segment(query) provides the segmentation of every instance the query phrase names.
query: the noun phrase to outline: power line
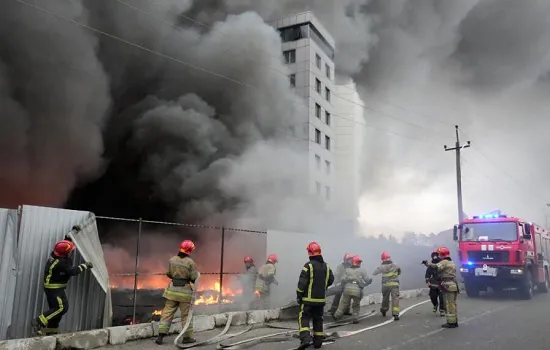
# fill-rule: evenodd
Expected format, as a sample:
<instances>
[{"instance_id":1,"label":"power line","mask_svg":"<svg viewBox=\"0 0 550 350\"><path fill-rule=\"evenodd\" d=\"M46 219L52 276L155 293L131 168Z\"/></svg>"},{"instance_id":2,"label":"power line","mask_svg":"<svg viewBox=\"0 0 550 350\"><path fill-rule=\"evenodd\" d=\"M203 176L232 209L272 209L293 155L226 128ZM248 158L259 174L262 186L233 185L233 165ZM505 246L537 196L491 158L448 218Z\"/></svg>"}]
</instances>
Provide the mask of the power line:
<instances>
[{"instance_id":1,"label":"power line","mask_svg":"<svg viewBox=\"0 0 550 350\"><path fill-rule=\"evenodd\" d=\"M105 36L109 38L126 44L145 51L152 54L159 56L188 67L237 84L244 87L251 88L252 91L257 92L258 89L254 86L244 82L213 71L197 65L156 51L144 46L98 29L86 24L76 21L36 5L29 3L24 0L14 0L34 9L48 14L89 30ZM383 128L360 122L350 119L342 117L337 114L331 114L331 116L354 123L359 124L400 137L412 139L421 142L425 142L427 140L415 138L410 136L397 133L388 129ZM296 101L294 104L298 103L300 101Z\"/></svg>"},{"instance_id":2,"label":"power line","mask_svg":"<svg viewBox=\"0 0 550 350\"><path fill-rule=\"evenodd\" d=\"M435 131L414 123L396 117L358 102L352 100L332 92L332 95L343 100L356 105L362 108L379 114L386 117L403 123L413 127L429 131L430 132L436 134ZM212 27L193 18L176 12L167 6L161 5L154 1L148 0L149 2L166 10L177 16L179 16L199 25L212 30ZM155 19L160 21L177 29L181 28L169 22L157 17L142 9L130 4L123 0L115 0L118 2ZM288 78L288 75L285 73L273 68L272 66L266 65L256 61L258 63ZM231 48L227 51L232 51L240 56L245 57L238 48ZM265 50L257 49L259 51L265 53L274 58L280 59L280 55L275 56ZM310 69L306 70L317 77L325 77ZM351 91L355 91L345 85L337 85L350 89ZM219 45L222 42L218 42Z\"/></svg>"}]
</instances>

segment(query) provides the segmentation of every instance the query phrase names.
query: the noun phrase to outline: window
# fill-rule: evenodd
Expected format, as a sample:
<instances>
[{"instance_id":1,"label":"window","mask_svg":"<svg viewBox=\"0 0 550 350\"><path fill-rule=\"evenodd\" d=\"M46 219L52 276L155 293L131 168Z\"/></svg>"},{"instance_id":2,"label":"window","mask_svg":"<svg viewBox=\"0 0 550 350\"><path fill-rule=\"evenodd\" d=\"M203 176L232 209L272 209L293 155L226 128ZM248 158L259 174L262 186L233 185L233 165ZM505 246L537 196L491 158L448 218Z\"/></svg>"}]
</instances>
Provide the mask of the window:
<instances>
[{"instance_id":1,"label":"window","mask_svg":"<svg viewBox=\"0 0 550 350\"><path fill-rule=\"evenodd\" d=\"M321 119L321 107L320 105L316 103L315 106L315 116L320 119Z\"/></svg>"},{"instance_id":2,"label":"window","mask_svg":"<svg viewBox=\"0 0 550 350\"><path fill-rule=\"evenodd\" d=\"M327 125L331 125L331 114L327 111L325 111L325 122Z\"/></svg>"},{"instance_id":3,"label":"window","mask_svg":"<svg viewBox=\"0 0 550 350\"><path fill-rule=\"evenodd\" d=\"M331 148L331 142L330 137L325 135L325 148L328 150L332 149Z\"/></svg>"},{"instance_id":4,"label":"window","mask_svg":"<svg viewBox=\"0 0 550 350\"><path fill-rule=\"evenodd\" d=\"M295 74L291 74L289 77L290 82L290 86L293 87L297 86L296 85L296 76Z\"/></svg>"},{"instance_id":5,"label":"window","mask_svg":"<svg viewBox=\"0 0 550 350\"><path fill-rule=\"evenodd\" d=\"M326 174L329 175L331 172L331 165L330 161L325 161Z\"/></svg>"},{"instance_id":6,"label":"window","mask_svg":"<svg viewBox=\"0 0 550 350\"><path fill-rule=\"evenodd\" d=\"M283 52L284 58L286 63L295 63L296 59L296 50L294 49L290 50L288 50Z\"/></svg>"},{"instance_id":7,"label":"window","mask_svg":"<svg viewBox=\"0 0 550 350\"><path fill-rule=\"evenodd\" d=\"M316 182L316 194L319 195L321 194L321 184L318 182Z\"/></svg>"},{"instance_id":8,"label":"window","mask_svg":"<svg viewBox=\"0 0 550 350\"><path fill-rule=\"evenodd\" d=\"M321 144L321 131L319 129L315 129L315 143L320 144Z\"/></svg>"},{"instance_id":9,"label":"window","mask_svg":"<svg viewBox=\"0 0 550 350\"><path fill-rule=\"evenodd\" d=\"M315 155L315 159L316 165L317 170L320 170L321 168L321 157L317 155Z\"/></svg>"},{"instance_id":10,"label":"window","mask_svg":"<svg viewBox=\"0 0 550 350\"><path fill-rule=\"evenodd\" d=\"M325 64L325 73L327 78L331 79L331 69L329 65L327 64Z\"/></svg>"},{"instance_id":11,"label":"window","mask_svg":"<svg viewBox=\"0 0 550 350\"><path fill-rule=\"evenodd\" d=\"M317 92L317 93L321 94L321 82L320 80L316 78L315 81L315 88Z\"/></svg>"},{"instance_id":12,"label":"window","mask_svg":"<svg viewBox=\"0 0 550 350\"><path fill-rule=\"evenodd\" d=\"M320 69L321 69L321 58L317 53L315 57L316 62L316 66Z\"/></svg>"},{"instance_id":13,"label":"window","mask_svg":"<svg viewBox=\"0 0 550 350\"><path fill-rule=\"evenodd\" d=\"M325 96L326 100L330 102L330 97L331 93L329 89L326 86L325 88Z\"/></svg>"},{"instance_id":14,"label":"window","mask_svg":"<svg viewBox=\"0 0 550 350\"><path fill-rule=\"evenodd\" d=\"M327 200L330 200L331 194L331 188L329 186L325 186L325 195Z\"/></svg>"}]
</instances>

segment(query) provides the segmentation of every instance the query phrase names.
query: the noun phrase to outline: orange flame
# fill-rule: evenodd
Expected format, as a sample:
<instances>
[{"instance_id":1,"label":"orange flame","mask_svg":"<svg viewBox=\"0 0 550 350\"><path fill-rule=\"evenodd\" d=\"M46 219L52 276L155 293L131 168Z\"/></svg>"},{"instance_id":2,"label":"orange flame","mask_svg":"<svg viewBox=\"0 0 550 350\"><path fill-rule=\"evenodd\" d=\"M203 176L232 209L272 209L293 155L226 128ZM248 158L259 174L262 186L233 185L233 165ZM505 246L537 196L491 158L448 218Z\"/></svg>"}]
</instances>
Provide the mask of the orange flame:
<instances>
[{"instance_id":1,"label":"orange flame","mask_svg":"<svg viewBox=\"0 0 550 350\"><path fill-rule=\"evenodd\" d=\"M204 292L195 299L194 305L207 305L219 303L220 292L222 296L221 304L228 304L235 302L225 297L233 297L242 294L242 289L234 289L224 286L222 291L217 276L213 275L211 276L202 276L197 292ZM160 275L158 276L139 276L137 287L139 289L165 289L171 281L166 276ZM133 289L134 283L134 277L122 277L112 276L110 286L115 289L120 288ZM161 310L157 310L159 315L161 314Z\"/></svg>"}]
</instances>

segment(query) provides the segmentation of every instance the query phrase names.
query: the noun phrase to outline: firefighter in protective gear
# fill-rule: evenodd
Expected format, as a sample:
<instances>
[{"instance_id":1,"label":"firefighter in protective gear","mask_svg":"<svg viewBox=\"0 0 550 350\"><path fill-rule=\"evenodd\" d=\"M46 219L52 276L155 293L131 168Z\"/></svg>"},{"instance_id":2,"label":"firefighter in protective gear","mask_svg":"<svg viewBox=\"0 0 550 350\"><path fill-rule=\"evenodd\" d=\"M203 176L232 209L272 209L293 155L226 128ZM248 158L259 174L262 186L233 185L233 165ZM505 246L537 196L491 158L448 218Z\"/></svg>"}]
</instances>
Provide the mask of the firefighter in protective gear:
<instances>
[{"instance_id":1,"label":"firefighter in protective gear","mask_svg":"<svg viewBox=\"0 0 550 350\"><path fill-rule=\"evenodd\" d=\"M440 287L443 293L443 300L445 301L446 323L441 326L444 328L458 328L457 305L457 296L459 292L458 283L456 277L456 266L450 256L450 250L445 246L438 248L438 252L441 259L439 263L436 264L426 261L421 262L428 267L432 267L436 269L440 280Z\"/></svg>"},{"instance_id":2,"label":"firefighter in protective gear","mask_svg":"<svg viewBox=\"0 0 550 350\"><path fill-rule=\"evenodd\" d=\"M267 259L266 263L261 267L258 273L255 285L255 291L256 297L258 301L258 308L267 309L269 308L269 298L272 284L279 285L275 278L276 274L276 267L275 265L278 261L277 255L273 254L270 254Z\"/></svg>"},{"instance_id":3,"label":"firefighter in protective gear","mask_svg":"<svg viewBox=\"0 0 550 350\"><path fill-rule=\"evenodd\" d=\"M354 318L354 324L356 321L360 311L360 304L363 294L363 288L372 283L372 279L370 278L365 270L361 268L362 259L358 256L354 256L350 267L346 268L344 276L342 279L342 283L344 287L342 299L334 316L336 320L340 319L344 313L344 311L350 308L350 304L352 303L352 315Z\"/></svg>"},{"instance_id":4,"label":"firefighter in protective gear","mask_svg":"<svg viewBox=\"0 0 550 350\"><path fill-rule=\"evenodd\" d=\"M373 272L373 275L377 275L382 274L382 293L383 297L382 304L380 311L384 318L389 309L390 299L391 296L392 314L395 320L399 320L399 315L400 311L399 306L399 277L401 273L400 267L396 264L392 262L391 257L387 252L383 252L381 255L382 264Z\"/></svg>"},{"instance_id":5,"label":"firefighter in protective gear","mask_svg":"<svg viewBox=\"0 0 550 350\"><path fill-rule=\"evenodd\" d=\"M192 303L194 290L192 285L199 276L195 262L191 259L190 254L194 251L195 247L194 243L188 239L180 243L178 255L169 259L168 271L166 275L171 281L165 290L163 296L166 300L159 324L158 335L156 343L160 345L163 343L163 339L168 333L172 323L173 318L179 307L181 314L182 325L186 323ZM193 343L196 341L193 337L193 322L190 322L189 326L182 339L182 343Z\"/></svg>"},{"instance_id":6,"label":"firefighter in protective gear","mask_svg":"<svg viewBox=\"0 0 550 350\"><path fill-rule=\"evenodd\" d=\"M343 258L342 263L338 265L335 273L335 277L334 286L328 291L327 296L334 295L331 307L328 312L330 315L334 316L335 313L339 306L339 305L343 291L343 286L341 282L347 268L351 266L352 254L346 253ZM349 309L344 310L344 315L349 315L351 314Z\"/></svg>"},{"instance_id":7,"label":"firefighter in protective gear","mask_svg":"<svg viewBox=\"0 0 550 350\"><path fill-rule=\"evenodd\" d=\"M243 296L245 300L249 307L251 306L250 304L254 302L254 293L256 281L258 273L257 269L254 264L253 258L249 256L244 258L244 262L246 270L242 276Z\"/></svg>"},{"instance_id":8,"label":"firefighter in protective gear","mask_svg":"<svg viewBox=\"0 0 550 350\"><path fill-rule=\"evenodd\" d=\"M321 348L324 339L323 324L323 316L326 299L326 290L334 281L334 275L329 265L325 263L321 253L321 248L319 244L315 242L310 242L306 248L309 256L309 261L304 265L300 274L297 289L297 301L300 306L299 319L299 329L300 345L298 349L305 349L311 344L310 320L313 326L313 344L314 348Z\"/></svg>"},{"instance_id":9,"label":"firefighter in protective gear","mask_svg":"<svg viewBox=\"0 0 550 350\"><path fill-rule=\"evenodd\" d=\"M76 248L72 241L65 239L56 243L52 252L46 264L44 274L44 281L43 285L49 309L37 318L31 321L31 323L34 333L38 335L52 335L58 333L59 324L63 316L67 313L69 306L65 290L69 279L93 267L92 262L87 262L74 267L70 256Z\"/></svg>"},{"instance_id":10,"label":"firefighter in protective gear","mask_svg":"<svg viewBox=\"0 0 550 350\"><path fill-rule=\"evenodd\" d=\"M429 288L429 296L431 301L433 305L433 312L437 313L439 307L440 316L445 316L445 305L443 299L443 294L440 289L438 276L436 268L431 267L427 267L425 275L425 281ZM434 250L431 255L431 262L434 264L440 263L441 259L437 250Z\"/></svg>"}]
</instances>

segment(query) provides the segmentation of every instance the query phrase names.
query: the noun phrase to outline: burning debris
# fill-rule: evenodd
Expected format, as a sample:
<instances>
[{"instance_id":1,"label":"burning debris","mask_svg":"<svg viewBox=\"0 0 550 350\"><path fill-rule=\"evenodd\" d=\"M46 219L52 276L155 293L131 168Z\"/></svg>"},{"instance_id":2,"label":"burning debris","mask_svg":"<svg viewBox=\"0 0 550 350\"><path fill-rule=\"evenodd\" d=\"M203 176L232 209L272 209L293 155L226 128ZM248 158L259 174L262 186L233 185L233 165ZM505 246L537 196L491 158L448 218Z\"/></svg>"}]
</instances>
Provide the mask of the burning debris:
<instances>
[{"instance_id":1,"label":"burning debris","mask_svg":"<svg viewBox=\"0 0 550 350\"><path fill-rule=\"evenodd\" d=\"M195 305L230 304L234 303L242 293L242 288L233 288L225 286L221 288L218 275L206 275L201 277L201 283L197 291ZM137 290L154 290L163 291L166 286L170 283L170 279L163 274L145 276L138 276ZM111 276L111 289L117 289L132 290L134 287L134 277L126 276ZM235 284L233 278L226 281L231 285Z\"/></svg>"}]
</instances>

